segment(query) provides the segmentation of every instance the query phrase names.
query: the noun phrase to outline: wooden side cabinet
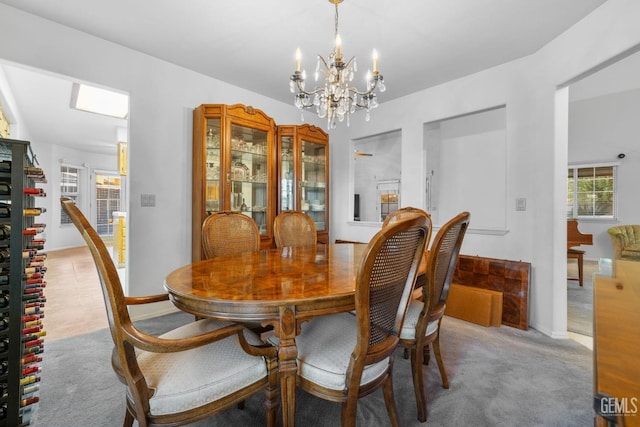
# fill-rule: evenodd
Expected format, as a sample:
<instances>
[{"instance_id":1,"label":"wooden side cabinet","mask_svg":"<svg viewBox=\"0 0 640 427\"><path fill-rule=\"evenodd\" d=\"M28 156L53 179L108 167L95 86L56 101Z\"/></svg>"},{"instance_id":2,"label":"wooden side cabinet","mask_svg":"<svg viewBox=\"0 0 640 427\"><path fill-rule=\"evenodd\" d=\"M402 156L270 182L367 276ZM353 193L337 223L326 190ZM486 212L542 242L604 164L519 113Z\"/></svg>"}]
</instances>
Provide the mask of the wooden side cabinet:
<instances>
[{"instance_id":1,"label":"wooden side cabinet","mask_svg":"<svg viewBox=\"0 0 640 427\"><path fill-rule=\"evenodd\" d=\"M640 261L614 260L615 277L596 276L594 282L594 409L596 416L595 425L605 427L614 423L619 426L640 426L640 365L637 358L640 353L640 310Z\"/></svg>"},{"instance_id":2,"label":"wooden side cabinet","mask_svg":"<svg viewBox=\"0 0 640 427\"><path fill-rule=\"evenodd\" d=\"M212 213L224 210L238 211L253 218L261 232L261 248L271 247L273 239L272 226L276 211L276 126L273 119L260 110L244 105L203 104L194 110L193 134L192 211L192 257L194 261L203 259L201 229L204 219Z\"/></svg>"},{"instance_id":3,"label":"wooden side cabinet","mask_svg":"<svg viewBox=\"0 0 640 427\"><path fill-rule=\"evenodd\" d=\"M319 243L328 243L329 239L329 141L328 134L316 126L306 124L301 126L287 125L279 125L277 129L278 189L277 213L288 210L299 210L305 212L315 221Z\"/></svg>"}]
</instances>

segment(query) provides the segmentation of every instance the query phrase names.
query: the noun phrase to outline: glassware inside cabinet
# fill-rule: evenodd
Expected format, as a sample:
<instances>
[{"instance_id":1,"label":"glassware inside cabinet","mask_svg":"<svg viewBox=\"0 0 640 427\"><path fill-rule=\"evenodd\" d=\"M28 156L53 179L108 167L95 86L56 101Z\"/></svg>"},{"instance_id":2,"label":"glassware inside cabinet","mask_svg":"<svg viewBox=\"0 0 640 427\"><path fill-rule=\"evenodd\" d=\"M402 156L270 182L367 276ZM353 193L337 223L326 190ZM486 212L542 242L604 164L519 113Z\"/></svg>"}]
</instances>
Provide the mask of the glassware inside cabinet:
<instances>
[{"instance_id":1,"label":"glassware inside cabinet","mask_svg":"<svg viewBox=\"0 0 640 427\"><path fill-rule=\"evenodd\" d=\"M293 157L293 138L290 136L283 136L280 141L280 169L281 173L280 180L280 198L279 203L280 207L280 211L295 210L295 195L293 183L294 170Z\"/></svg>"},{"instance_id":2,"label":"glassware inside cabinet","mask_svg":"<svg viewBox=\"0 0 640 427\"><path fill-rule=\"evenodd\" d=\"M231 170L230 175L232 191L231 196L231 209L252 217L263 234L267 228L268 179L267 154L267 132L238 125L231 125Z\"/></svg>"},{"instance_id":3,"label":"glassware inside cabinet","mask_svg":"<svg viewBox=\"0 0 640 427\"><path fill-rule=\"evenodd\" d=\"M302 146L301 209L315 220L317 230L324 230L326 222L326 166L325 145L303 140Z\"/></svg>"},{"instance_id":4,"label":"glassware inside cabinet","mask_svg":"<svg viewBox=\"0 0 640 427\"><path fill-rule=\"evenodd\" d=\"M220 160L220 119L207 119L206 151L205 155L206 159L205 164L206 182L205 207L207 214L220 211L220 169L221 165Z\"/></svg>"}]
</instances>

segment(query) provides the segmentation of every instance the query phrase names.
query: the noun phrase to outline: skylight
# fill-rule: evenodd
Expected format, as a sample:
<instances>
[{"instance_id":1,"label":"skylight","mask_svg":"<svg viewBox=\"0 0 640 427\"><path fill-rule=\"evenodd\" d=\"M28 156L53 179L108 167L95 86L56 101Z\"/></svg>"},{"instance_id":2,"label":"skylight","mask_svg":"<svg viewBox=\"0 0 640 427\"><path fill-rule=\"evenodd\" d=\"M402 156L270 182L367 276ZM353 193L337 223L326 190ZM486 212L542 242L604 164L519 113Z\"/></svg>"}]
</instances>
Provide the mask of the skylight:
<instances>
[{"instance_id":1,"label":"skylight","mask_svg":"<svg viewBox=\"0 0 640 427\"><path fill-rule=\"evenodd\" d=\"M129 99L128 95L80 83L74 83L72 88L71 101L71 108L84 111L100 114L123 119L127 117L128 113L128 103Z\"/></svg>"}]
</instances>

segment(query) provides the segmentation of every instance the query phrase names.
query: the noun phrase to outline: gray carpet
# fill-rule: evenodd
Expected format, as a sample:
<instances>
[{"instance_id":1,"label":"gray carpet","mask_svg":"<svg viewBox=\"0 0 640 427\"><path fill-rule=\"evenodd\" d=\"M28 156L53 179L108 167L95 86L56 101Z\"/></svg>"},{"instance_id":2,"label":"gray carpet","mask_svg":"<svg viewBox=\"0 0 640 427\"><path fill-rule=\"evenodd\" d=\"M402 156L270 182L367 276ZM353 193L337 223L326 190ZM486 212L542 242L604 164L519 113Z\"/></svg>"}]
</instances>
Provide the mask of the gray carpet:
<instances>
[{"instance_id":1,"label":"gray carpet","mask_svg":"<svg viewBox=\"0 0 640 427\"><path fill-rule=\"evenodd\" d=\"M534 330L524 331L508 327L487 328L445 316L441 339L442 349L451 389L443 390L435 362L426 369L429 407L427 426L593 426L592 395L592 351L571 340L553 340ZM124 386L116 380L110 366L111 338L107 329L88 334L47 343L43 359L40 400L31 423L36 426L61 427L120 426L124 415ZM332 427L339 425L340 405L315 398L299 391L296 417L297 425L304 427ZM398 350L394 367L394 389L403 427L423 425L417 421L409 361L402 358L402 352ZM193 425L198 427L211 426L259 426L264 424L260 395L247 401L244 410L233 408ZM381 390L358 401L358 426L388 426L389 422ZM140 322L141 329L157 333L192 320L192 316L177 313Z\"/></svg>"}]
</instances>

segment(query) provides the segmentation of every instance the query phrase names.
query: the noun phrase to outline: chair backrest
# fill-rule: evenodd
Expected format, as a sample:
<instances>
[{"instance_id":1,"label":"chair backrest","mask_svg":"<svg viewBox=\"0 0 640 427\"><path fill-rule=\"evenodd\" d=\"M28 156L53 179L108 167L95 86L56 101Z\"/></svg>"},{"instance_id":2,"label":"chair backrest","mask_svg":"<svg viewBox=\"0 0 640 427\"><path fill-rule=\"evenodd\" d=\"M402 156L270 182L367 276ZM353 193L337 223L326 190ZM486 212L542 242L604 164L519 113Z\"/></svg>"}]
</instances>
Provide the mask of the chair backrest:
<instances>
[{"instance_id":1,"label":"chair backrest","mask_svg":"<svg viewBox=\"0 0 640 427\"><path fill-rule=\"evenodd\" d=\"M413 215L423 215L430 218L430 214L422 209L409 206L395 210L388 215L384 219L382 227L385 227L390 224L399 220L404 219Z\"/></svg>"},{"instance_id":2,"label":"chair backrest","mask_svg":"<svg viewBox=\"0 0 640 427\"><path fill-rule=\"evenodd\" d=\"M290 210L282 212L275 217L274 224L274 235L276 247L297 247L316 246L317 240L316 228L315 223L311 217L305 213L300 211Z\"/></svg>"},{"instance_id":3,"label":"chair backrest","mask_svg":"<svg viewBox=\"0 0 640 427\"><path fill-rule=\"evenodd\" d=\"M454 275L459 252L470 221L470 216L469 212L462 212L451 219L440 228L433 241L429 250L425 276L426 284L423 288L423 295L425 304L428 304L429 311L433 310L439 303L446 303L446 301L451 283Z\"/></svg>"},{"instance_id":4,"label":"chair backrest","mask_svg":"<svg viewBox=\"0 0 640 427\"><path fill-rule=\"evenodd\" d=\"M358 343L352 355L352 363L366 365L377 362L391 355L398 343L398 337L411 295L416 275L424 250L431 225L430 218L423 216L414 216L405 220L398 221L382 229L371 239L361 261L357 272L355 301L358 326ZM355 378L355 383L359 385L359 379Z\"/></svg>"},{"instance_id":5,"label":"chair backrest","mask_svg":"<svg viewBox=\"0 0 640 427\"><path fill-rule=\"evenodd\" d=\"M135 332L137 331L131 321L118 273L110 254L103 241L86 218L78 208L73 200L68 198L61 198L61 207L79 231L89 248L97 270L105 303L108 321L115 348L112 357L112 363L114 370L122 382L128 385L129 390L145 390L146 385L138 381L138 388L134 378L139 371L133 346L128 343L125 330Z\"/></svg>"},{"instance_id":6,"label":"chair backrest","mask_svg":"<svg viewBox=\"0 0 640 427\"><path fill-rule=\"evenodd\" d=\"M221 211L212 214L206 217L202 226L202 240L204 253L206 258L211 258L226 255L236 255L245 252L252 252L260 250L260 235L259 230L254 220L250 217L239 212Z\"/></svg>"}]
</instances>

